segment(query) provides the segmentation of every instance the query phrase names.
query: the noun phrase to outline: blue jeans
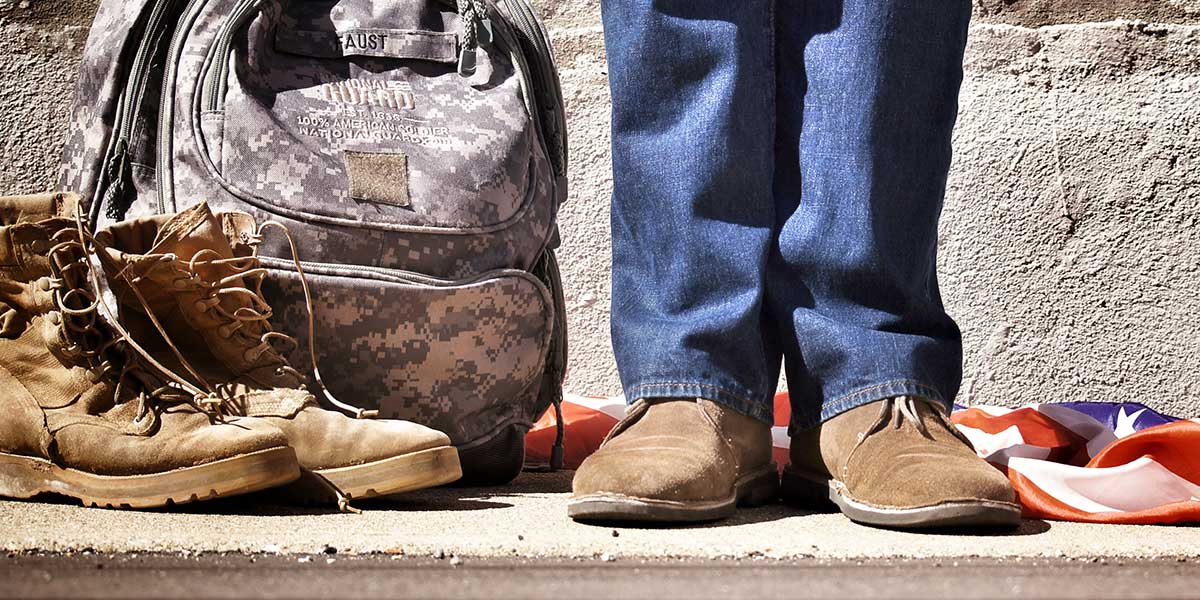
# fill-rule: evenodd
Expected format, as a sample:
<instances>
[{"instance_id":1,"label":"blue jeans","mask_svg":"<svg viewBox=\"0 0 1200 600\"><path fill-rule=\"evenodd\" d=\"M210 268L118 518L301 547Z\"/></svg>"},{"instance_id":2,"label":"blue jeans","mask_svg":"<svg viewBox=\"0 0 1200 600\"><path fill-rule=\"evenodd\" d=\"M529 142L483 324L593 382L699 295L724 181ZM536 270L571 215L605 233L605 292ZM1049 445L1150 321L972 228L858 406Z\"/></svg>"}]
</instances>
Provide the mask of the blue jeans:
<instances>
[{"instance_id":1,"label":"blue jeans","mask_svg":"<svg viewBox=\"0 0 1200 600\"><path fill-rule=\"evenodd\" d=\"M613 345L627 398L702 397L770 422L781 361L786 367L793 410L792 431L808 428L856 406L898 395L915 395L950 404L961 382L961 335L944 309L936 276L937 226L945 191L970 10L968 0L602 0L613 107Z\"/></svg>"}]
</instances>

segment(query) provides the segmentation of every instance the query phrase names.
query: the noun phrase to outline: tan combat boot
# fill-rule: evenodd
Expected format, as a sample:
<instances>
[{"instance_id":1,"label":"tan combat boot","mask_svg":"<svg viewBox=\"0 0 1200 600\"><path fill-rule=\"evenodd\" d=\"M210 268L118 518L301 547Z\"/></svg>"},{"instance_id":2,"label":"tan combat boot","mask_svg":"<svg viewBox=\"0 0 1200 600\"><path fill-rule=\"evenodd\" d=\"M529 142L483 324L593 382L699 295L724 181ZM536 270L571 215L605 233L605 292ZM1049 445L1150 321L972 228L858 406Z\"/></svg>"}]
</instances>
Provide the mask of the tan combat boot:
<instances>
[{"instance_id":1,"label":"tan combat boot","mask_svg":"<svg viewBox=\"0 0 1200 600\"><path fill-rule=\"evenodd\" d=\"M705 399L642 399L631 406L625 419L615 427L598 451L583 461L573 480L573 496L568 506L569 517L578 520L655 521L702 521L724 518L732 514L738 505L758 505L776 500L779 482L778 466L771 462L772 445L770 425Z\"/></svg>"},{"instance_id":2,"label":"tan combat boot","mask_svg":"<svg viewBox=\"0 0 1200 600\"><path fill-rule=\"evenodd\" d=\"M303 468L319 474L349 499L392 494L445 484L462 477L457 452L444 433L413 423L397 420L356 419L320 407L313 395L304 389L305 377L290 365L275 343L295 345L293 338L273 330L269 322L272 313L259 288L266 273L254 252L262 234L248 213L213 214L204 202L175 215L163 215L118 224L97 234L97 242L106 258L103 262L120 305L121 320L154 357L191 378L195 384L226 399L236 414L265 419L284 431Z\"/></svg>"},{"instance_id":3,"label":"tan combat boot","mask_svg":"<svg viewBox=\"0 0 1200 600\"><path fill-rule=\"evenodd\" d=\"M215 423L193 403L194 396L168 385L167 375L148 364L100 315L90 268L74 217L79 200L75 195L49 194L0 199L0 362L0 495L26 499L48 491L78 498L86 504L117 507L154 507L250 492L288 483L301 475L294 454L281 430L251 418Z\"/></svg>"},{"instance_id":4,"label":"tan combat boot","mask_svg":"<svg viewBox=\"0 0 1200 600\"><path fill-rule=\"evenodd\" d=\"M837 416L822 425L793 437L790 453L791 462L783 476L783 497L786 502L810 508L835 506L855 522L885 527L912 528L1014 526L1020 523L1021 510L1006 476L976 455L968 440L950 423L942 407L933 401L912 397L897 397L861 406Z\"/></svg>"}]
</instances>

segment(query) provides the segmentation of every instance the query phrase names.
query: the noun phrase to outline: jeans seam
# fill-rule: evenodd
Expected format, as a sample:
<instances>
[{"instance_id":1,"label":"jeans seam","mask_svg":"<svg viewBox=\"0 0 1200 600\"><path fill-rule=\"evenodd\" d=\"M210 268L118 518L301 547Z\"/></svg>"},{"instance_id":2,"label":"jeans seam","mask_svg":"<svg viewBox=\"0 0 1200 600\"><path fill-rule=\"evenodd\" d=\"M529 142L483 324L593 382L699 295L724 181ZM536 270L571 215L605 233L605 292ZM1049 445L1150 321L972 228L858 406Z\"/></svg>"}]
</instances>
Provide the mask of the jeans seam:
<instances>
[{"instance_id":1,"label":"jeans seam","mask_svg":"<svg viewBox=\"0 0 1200 600\"><path fill-rule=\"evenodd\" d=\"M660 382L636 384L631 386L631 390L646 388L666 387L677 386L693 386L720 392L733 398L739 401L748 403L753 402L748 398L730 391L725 387L709 384L679 381L667 381L665 382Z\"/></svg>"},{"instance_id":2,"label":"jeans seam","mask_svg":"<svg viewBox=\"0 0 1200 600\"><path fill-rule=\"evenodd\" d=\"M776 41L776 22L777 0L768 0L767 5L767 16L768 26L767 31L769 53L767 53L769 64L768 63L769 71L773 76L772 80L773 86L772 85L773 96L777 85L776 81L778 77L776 73L777 59L776 54L777 50Z\"/></svg>"},{"instance_id":3,"label":"jeans seam","mask_svg":"<svg viewBox=\"0 0 1200 600\"><path fill-rule=\"evenodd\" d=\"M779 87L777 33L776 28L778 0L768 0L767 5L768 67L767 71L772 77L770 89L771 95L771 109L769 113L771 136L773 171L779 167L777 158L779 153L778 143L779 139L778 129L779 129L778 119ZM765 292L766 288L765 275L767 270L765 261L763 267L764 278L762 289L765 302ZM774 203L774 193L772 189L772 203ZM777 232L772 234L773 238L777 236ZM770 251L768 250L767 254L769 261Z\"/></svg>"},{"instance_id":4,"label":"jeans seam","mask_svg":"<svg viewBox=\"0 0 1200 600\"><path fill-rule=\"evenodd\" d=\"M635 392L644 388L666 388L676 386L693 387L713 391L717 397L708 399L723 404L722 399L733 400L737 405L735 409L756 418L763 418L770 421L773 410L773 402L760 403L740 394L732 392L728 388L721 386L696 382L674 381L661 381L637 384L629 386L627 393L627 401L634 401L640 399Z\"/></svg>"},{"instance_id":5,"label":"jeans seam","mask_svg":"<svg viewBox=\"0 0 1200 600\"><path fill-rule=\"evenodd\" d=\"M829 403L831 405L836 405L844 403L848 400L860 396L865 395L886 387L897 385L906 385L910 384L915 387L927 389L935 395L934 400L941 401L941 394L930 386L921 382L910 379L897 379L863 388L842 396Z\"/></svg>"}]
</instances>

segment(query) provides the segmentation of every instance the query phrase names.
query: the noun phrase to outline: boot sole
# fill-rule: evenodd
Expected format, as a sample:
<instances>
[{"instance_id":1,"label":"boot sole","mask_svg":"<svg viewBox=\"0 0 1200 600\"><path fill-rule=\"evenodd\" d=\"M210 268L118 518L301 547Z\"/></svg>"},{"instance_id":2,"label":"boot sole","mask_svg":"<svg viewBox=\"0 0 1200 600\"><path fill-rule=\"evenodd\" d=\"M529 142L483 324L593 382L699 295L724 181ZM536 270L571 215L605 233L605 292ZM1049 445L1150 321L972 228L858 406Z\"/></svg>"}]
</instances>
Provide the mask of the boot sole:
<instances>
[{"instance_id":1,"label":"boot sole","mask_svg":"<svg viewBox=\"0 0 1200 600\"><path fill-rule=\"evenodd\" d=\"M53 493L76 498L86 506L117 508L155 508L248 493L286 484L298 478L300 473L294 450L288 446L245 454L208 463L159 473L123 476L100 475L58 466L46 459L0 453L0 496L27 499L43 493Z\"/></svg>"},{"instance_id":2,"label":"boot sole","mask_svg":"<svg viewBox=\"0 0 1200 600\"><path fill-rule=\"evenodd\" d=\"M881 527L903 529L970 528L1012 528L1021 524L1021 509L1019 505L997 501L980 500L947 502L925 507L907 508L875 506L855 499L849 494L842 483L837 480L805 474L788 468L784 471L781 488L781 494L785 503L804 508L841 512L855 522Z\"/></svg>"},{"instance_id":3,"label":"boot sole","mask_svg":"<svg viewBox=\"0 0 1200 600\"><path fill-rule=\"evenodd\" d=\"M779 496L779 486L778 467L772 463L739 479L732 496L723 500L699 502L679 502L635 497L614 493L600 493L587 495L573 500L568 504L568 517L580 521L680 522L693 522L719 520L731 516L738 506L760 506L777 500Z\"/></svg>"},{"instance_id":4,"label":"boot sole","mask_svg":"<svg viewBox=\"0 0 1200 600\"><path fill-rule=\"evenodd\" d=\"M457 451L452 445L425 450L359 465L319 470L314 470L349 498L366 498L403 493L451 483L461 478L462 472Z\"/></svg>"}]
</instances>

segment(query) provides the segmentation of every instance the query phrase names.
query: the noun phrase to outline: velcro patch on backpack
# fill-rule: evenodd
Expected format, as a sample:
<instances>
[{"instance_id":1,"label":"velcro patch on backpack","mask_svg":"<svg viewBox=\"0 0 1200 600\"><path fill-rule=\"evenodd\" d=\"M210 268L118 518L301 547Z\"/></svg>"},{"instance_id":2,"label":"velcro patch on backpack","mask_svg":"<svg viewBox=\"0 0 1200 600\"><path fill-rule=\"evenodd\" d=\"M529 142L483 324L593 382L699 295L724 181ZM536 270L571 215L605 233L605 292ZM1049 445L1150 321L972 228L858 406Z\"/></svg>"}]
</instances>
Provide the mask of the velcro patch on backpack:
<instances>
[{"instance_id":1,"label":"velcro patch on backpack","mask_svg":"<svg viewBox=\"0 0 1200 600\"><path fill-rule=\"evenodd\" d=\"M291 30L279 28L275 39L276 49L282 52L320 58L338 58L352 56L364 56L422 60L453 63L458 59L458 42L456 33L415 30L369 28L348 29L335 31Z\"/></svg>"},{"instance_id":2,"label":"velcro patch on backpack","mask_svg":"<svg viewBox=\"0 0 1200 600\"><path fill-rule=\"evenodd\" d=\"M348 151L344 153L350 185L350 195L352 199L408 208L411 204L409 189L408 164L407 156L401 153L375 153Z\"/></svg>"}]
</instances>

